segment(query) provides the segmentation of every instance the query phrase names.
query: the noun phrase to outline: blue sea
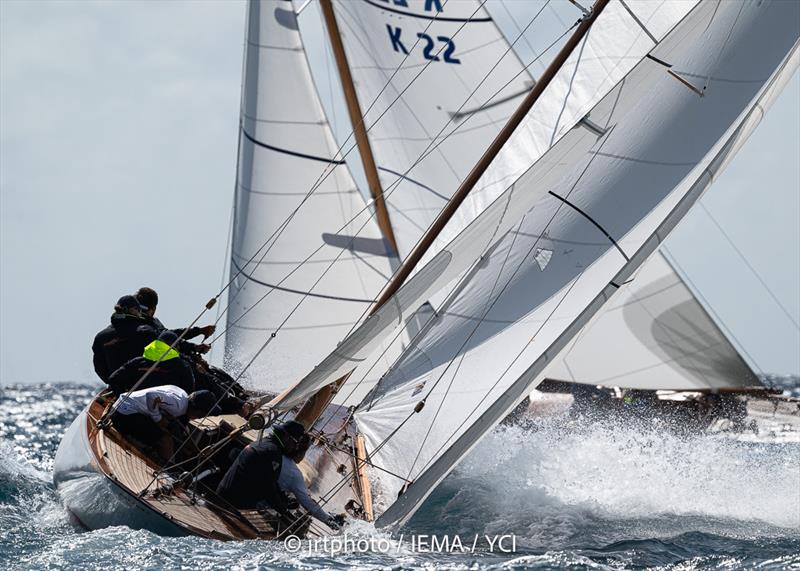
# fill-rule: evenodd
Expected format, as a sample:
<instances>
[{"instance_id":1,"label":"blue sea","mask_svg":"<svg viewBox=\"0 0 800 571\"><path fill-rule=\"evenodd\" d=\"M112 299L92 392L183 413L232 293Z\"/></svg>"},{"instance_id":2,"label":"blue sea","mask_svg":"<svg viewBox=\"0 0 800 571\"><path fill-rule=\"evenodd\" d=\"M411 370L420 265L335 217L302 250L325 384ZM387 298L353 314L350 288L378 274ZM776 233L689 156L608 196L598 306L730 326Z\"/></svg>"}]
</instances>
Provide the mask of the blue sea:
<instances>
[{"instance_id":1,"label":"blue sea","mask_svg":"<svg viewBox=\"0 0 800 571\"><path fill-rule=\"evenodd\" d=\"M0 568L21 569L400 569L800 569L800 445L741 442L714 435L691 436L645 425L628 425L616 421L572 425L540 423L536 428L499 427L447 478L405 528L391 535L365 524L350 524L345 530L349 537L372 542L388 553L350 551L333 556L320 551L296 553L280 543L254 541L230 543L194 538L167 538L121 526L88 532L72 523L51 482L54 453L67 426L90 399L96 387L72 384L44 384L0 387ZM435 553L411 546L409 538L433 537L459 537L469 550ZM513 536L513 552L490 551L483 537ZM475 536L482 538L474 551L470 549Z\"/></svg>"}]
</instances>

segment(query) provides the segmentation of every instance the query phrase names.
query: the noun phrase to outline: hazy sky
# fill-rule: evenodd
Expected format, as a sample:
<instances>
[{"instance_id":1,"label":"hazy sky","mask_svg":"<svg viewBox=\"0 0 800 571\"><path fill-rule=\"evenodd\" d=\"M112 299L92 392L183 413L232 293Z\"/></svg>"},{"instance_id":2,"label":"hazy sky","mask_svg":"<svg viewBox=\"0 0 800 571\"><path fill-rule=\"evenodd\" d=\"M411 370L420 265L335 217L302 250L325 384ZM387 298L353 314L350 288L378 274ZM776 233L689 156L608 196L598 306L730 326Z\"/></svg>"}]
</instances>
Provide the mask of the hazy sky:
<instances>
[{"instance_id":1,"label":"hazy sky","mask_svg":"<svg viewBox=\"0 0 800 571\"><path fill-rule=\"evenodd\" d=\"M0 323L0 383L93 380L90 345L94 334L107 324L115 299L145 284L159 290L159 316L171 327L188 324L217 290L222 279L234 185L245 6L240 2L48 2L1 0L0 5ZM800 164L800 82L796 75L734 162L669 240L671 253L735 337L755 367L766 372L800 374ZM316 8L313 4L300 19L320 86L328 86L321 44L316 35ZM526 22L537 5L506 0L505 4L520 22ZM502 6L493 1L488 6L509 35L514 29ZM345 133L344 111L335 103L338 133ZM730 242L717 230L710 216L727 232Z\"/></svg>"}]
</instances>

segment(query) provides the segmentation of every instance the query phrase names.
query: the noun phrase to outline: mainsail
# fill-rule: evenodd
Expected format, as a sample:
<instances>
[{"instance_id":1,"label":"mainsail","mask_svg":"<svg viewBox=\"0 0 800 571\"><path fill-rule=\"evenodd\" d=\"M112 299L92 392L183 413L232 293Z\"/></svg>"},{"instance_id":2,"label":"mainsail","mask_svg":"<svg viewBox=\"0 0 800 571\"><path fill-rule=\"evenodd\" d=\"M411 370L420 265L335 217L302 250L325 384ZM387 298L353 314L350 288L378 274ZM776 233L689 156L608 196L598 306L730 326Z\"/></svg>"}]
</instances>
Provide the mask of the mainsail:
<instances>
[{"instance_id":1,"label":"mainsail","mask_svg":"<svg viewBox=\"0 0 800 571\"><path fill-rule=\"evenodd\" d=\"M762 386L757 376L688 285L673 267L663 252L658 251L637 271L633 280L619 290L597 315L590 321L547 369L544 374L547 379L593 385L639 389L700 390L749 388Z\"/></svg>"},{"instance_id":2,"label":"mainsail","mask_svg":"<svg viewBox=\"0 0 800 571\"><path fill-rule=\"evenodd\" d=\"M528 392L546 366L620 285L630 278L707 187L757 123L764 108L796 67L795 51L800 30L800 3L701 3L700 4L591 112L596 122L608 130L586 148L580 143L585 134L573 130L511 188L506 209L524 215L511 232L505 233L420 338L382 382L381 389L356 416L374 463L387 471L376 476L390 499L396 490L403 493L378 519L379 526L404 522L462 456ZM514 198L542 188L548 196L521 213ZM480 217L461 236L479 226Z\"/></svg>"},{"instance_id":3,"label":"mainsail","mask_svg":"<svg viewBox=\"0 0 800 571\"><path fill-rule=\"evenodd\" d=\"M406 256L447 201L534 82L506 41L481 2L474 0L448 0L393 2L365 0L354 2L335 2L334 7L357 90L362 101L374 102L364 116L382 184L388 195L387 201L401 256ZM475 189L455 226L463 227L514 179L510 177ZM529 165L528 157L521 157L515 163ZM469 121L458 127L469 116Z\"/></svg>"},{"instance_id":4,"label":"mainsail","mask_svg":"<svg viewBox=\"0 0 800 571\"><path fill-rule=\"evenodd\" d=\"M313 82L291 2L272 0L249 2L248 9L241 108L240 137L231 264L231 284L227 316L226 353L230 361L245 365L258 354L258 359L248 372L249 386L277 393L306 372L308 364L324 357L360 318L391 274L385 242L340 156Z\"/></svg>"}]
</instances>

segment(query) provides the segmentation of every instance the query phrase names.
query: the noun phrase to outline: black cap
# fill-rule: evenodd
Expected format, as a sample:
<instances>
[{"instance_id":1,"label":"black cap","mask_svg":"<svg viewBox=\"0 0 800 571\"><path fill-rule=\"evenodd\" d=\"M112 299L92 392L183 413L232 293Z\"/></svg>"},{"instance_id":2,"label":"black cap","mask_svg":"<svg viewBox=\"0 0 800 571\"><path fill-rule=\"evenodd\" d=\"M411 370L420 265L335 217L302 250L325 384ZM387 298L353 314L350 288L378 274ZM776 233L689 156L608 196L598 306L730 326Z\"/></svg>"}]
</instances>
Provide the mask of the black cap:
<instances>
[{"instance_id":1,"label":"black cap","mask_svg":"<svg viewBox=\"0 0 800 571\"><path fill-rule=\"evenodd\" d=\"M189 394L189 402L192 407L211 416L220 414L220 408L216 404L217 398L211 391L205 390L199 390Z\"/></svg>"},{"instance_id":2,"label":"black cap","mask_svg":"<svg viewBox=\"0 0 800 571\"><path fill-rule=\"evenodd\" d=\"M177 342L178 338L177 334L170 330L165 330L160 333L158 339L161 341L171 346L173 346Z\"/></svg>"},{"instance_id":3,"label":"black cap","mask_svg":"<svg viewBox=\"0 0 800 571\"><path fill-rule=\"evenodd\" d=\"M141 305L134 295L123 295L118 301L116 305L123 309L135 309L146 310L147 308Z\"/></svg>"},{"instance_id":4,"label":"black cap","mask_svg":"<svg viewBox=\"0 0 800 571\"><path fill-rule=\"evenodd\" d=\"M304 426L300 423L292 420L279 424L274 427L276 431L284 433L296 440L301 438L305 434L305 430Z\"/></svg>"}]
</instances>

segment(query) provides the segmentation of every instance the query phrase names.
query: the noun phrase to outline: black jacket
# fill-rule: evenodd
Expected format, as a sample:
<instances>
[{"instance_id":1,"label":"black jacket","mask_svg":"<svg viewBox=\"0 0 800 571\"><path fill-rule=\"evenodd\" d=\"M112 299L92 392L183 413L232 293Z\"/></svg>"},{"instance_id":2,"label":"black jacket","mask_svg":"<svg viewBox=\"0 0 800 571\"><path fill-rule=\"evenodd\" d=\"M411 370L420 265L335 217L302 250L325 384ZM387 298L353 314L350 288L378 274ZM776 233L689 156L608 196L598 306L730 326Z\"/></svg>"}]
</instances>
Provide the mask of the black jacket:
<instances>
[{"instance_id":1,"label":"black jacket","mask_svg":"<svg viewBox=\"0 0 800 571\"><path fill-rule=\"evenodd\" d=\"M111 317L111 324L96 335L92 346L94 370L104 382L108 382L111 373L132 359L141 356L146 346L157 338L159 334L158 330L145 320L128 314L114 313Z\"/></svg>"},{"instance_id":2,"label":"black jacket","mask_svg":"<svg viewBox=\"0 0 800 571\"><path fill-rule=\"evenodd\" d=\"M199 327L193 327L189 328L169 329L179 337L185 332L186 332L176 348L180 353L185 354L196 352L197 344L187 341L187 340L198 336L203 333ZM160 334L164 331L168 330L156 316L142 318Z\"/></svg>"},{"instance_id":3,"label":"black jacket","mask_svg":"<svg viewBox=\"0 0 800 571\"><path fill-rule=\"evenodd\" d=\"M181 357L177 357L160 362L136 390L166 385L174 385L179 387L191 394L195 388L195 381L192 368L186 360ZM119 395L131 389L134 385L150 368L155 363L141 355L130 360L113 372L108 379L108 384L115 394Z\"/></svg>"},{"instance_id":4,"label":"black jacket","mask_svg":"<svg viewBox=\"0 0 800 571\"><path fill-rule=\"evenodd\" d=\"M273 436L269 436L247 446L242 450L226 473L216 490L217 494L238 509L251 509L261 502L266 501L273 509L282 514L287 512L287 498L278 485L278 479L281 471L283 450Z\"/></svg>"}]
</instances>

